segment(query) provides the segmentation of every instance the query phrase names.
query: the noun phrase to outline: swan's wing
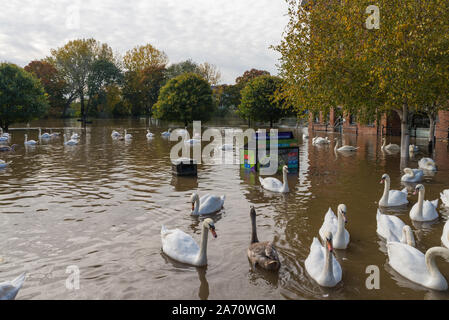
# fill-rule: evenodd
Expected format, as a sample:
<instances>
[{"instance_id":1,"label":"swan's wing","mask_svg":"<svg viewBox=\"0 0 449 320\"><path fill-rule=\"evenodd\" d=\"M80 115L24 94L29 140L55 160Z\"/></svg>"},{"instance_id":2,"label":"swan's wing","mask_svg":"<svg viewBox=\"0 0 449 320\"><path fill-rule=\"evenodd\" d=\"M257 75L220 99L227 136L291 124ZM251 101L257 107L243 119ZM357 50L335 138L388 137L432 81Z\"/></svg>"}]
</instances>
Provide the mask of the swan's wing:
<instances>
[{"instance_id":1,"label":"swan's wing","mask_svg":"<svg viewBox=\"0 0 449 320\"><path fill-rule=\"evenodd\" d=\"M436 201L433 201L425 200L423 204L423 217L424 217L426 221L430 221L434 220L438 218L438 212L436 211L435 202ZM437 205L437 200L436 203Z\"/></svg>"},{"instance_id":2,"label":"swan's wing","mask_svg":"<svg viewBox=\"0 0 449 320\"><path fill-rule=\"evenodd\" d=\"M397 206L406 204L410 201L407 200L407 188L405 188L401 191L397 190L390 190L389 193L389 197L388 204L391 205Z\"/></svg>"},{"instance_id":3,"label":"swan's wing","mask_svg":"<svg viewBox=\"0 0 449 320\"><path fill-rule=\"evenodd\" d=\"M259 177L261 183L264 188L268 190L274 190L276 191L282 188L283 184L282 182L275 178L269 177L263 179Z\"/></svg>"},{"instance_id":4,"label":"swan's wing","mask_svg":"<svg viewBox=\"0 0 449 320\"><path fill-rule=\"evenodd\" d=\"M381 213L378 209L376 217L377 223L377 233L388 241L400 241L402 234L402 230L405 224L402 220L395 216L386 215Z\"/></svg>"},{"instance_id":5,"label":"swan's wing","mask_svg":"<svg viewBox=\"0 0 449 320\"><path fill-rule=\"evenodd\" d=\"M415 248L403 243L395 242L387 242L387 248L389 260L391 267L403 276L408 279L414 282L421 284L425 283L425 281L429 273L428 272L425 261L425 255L421 252Z\"/></svg>"},{"instance_id":6,"label":"swan's wing","mask_svg":"<svg viewBox=\"0 0 449 320\"><path fill-rule=\"evenodd\" d=\"M429 202L434 206L435 210L438 206L438 203L439 199L435 199L435 200Z\"/></svg>"},{"instance_id":7,"label":"swan's wing","mask_svg":"<svg viewBox=\"0 0 449 320\"><path fill-rule=\"evenodd\" d=\"M336 233L338 225L338 220L331 208L329 208L325 216L324 221L319 231L319 234L322 239L326 238L325 237L326 232L329 231L334 235Z\"/></svg>"},{"instance_id":8,"label":"swan's wing","mask_svg":"<svg viewBox=\"0 0 449 320\"><path fill-rule=\"evenodd\" d=\"M170 257L178 261L188 263L192 263L196 257L199 251L199 247L193 238L189 235L182 231L178 229L168 230L166 228L164 234L161 230L162 242L162 248L164 252Z\"/></svg>"},{"instance_id":9,"label":"swan's wing","mask_svg":"<svg viewBox=\"0 0 449 320\"><path fill-rule=\"evenodd\" d=\"M200 201L200 205L199 212L201 214L206 214L213 213L221 209L223 205L224 200L220 196L210 195L208 193L207 197L203 196Z\"/></svg>"},{"instance_id":10,"label":"swan's wing","mask_svg":"<svg viewBox=\"0 0 449 320\"><path fill-rule=\"evenodd\" d=\"M305 261L305 267L307 271L314 279L318 278L322 271L324 265L325 253L324 249L317 238L315 236L310 247L310 251L309 255Z\"/></svg>"},{"instance_id":11,"label":"swan's wing","mask_svg":"<svg viewBox=\"0 0 449 320\"><path fill-rule=\"evenodd\" d=\"M25 280L25 272L18 276L18 277L11 281L0 283L0 300L13 300L22 286Z\"/></svg>"},{"instance_id":12,"label":"swan's wing","mask_svg":"<svg viewBox=\"0 0 449 320\"><path fill-rule=\"evenodd\" d=\"M442 236L441 238L443 245L449 248L449 220L447 220L444 226Z\"/></svg>"}]
</instances>

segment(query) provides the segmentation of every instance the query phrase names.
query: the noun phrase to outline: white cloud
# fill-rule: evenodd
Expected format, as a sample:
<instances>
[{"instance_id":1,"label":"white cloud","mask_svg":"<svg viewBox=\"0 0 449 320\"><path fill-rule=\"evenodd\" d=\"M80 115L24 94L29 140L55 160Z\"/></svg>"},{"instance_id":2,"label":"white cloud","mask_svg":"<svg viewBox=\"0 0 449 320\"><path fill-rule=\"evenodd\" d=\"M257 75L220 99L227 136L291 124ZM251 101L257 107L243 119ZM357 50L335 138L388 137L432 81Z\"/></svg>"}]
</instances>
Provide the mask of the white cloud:
<instances>
[{"instance_id":1,"label":"white cloud","mask_svg":"<svg viewBox=\"0 0 449 320\"><path fill-rule=\"evenodd\" d=\"M50 54L50 49L62 46L68 40L91 37L108 44L116 51L122 54L135 46L150 43L157 48L166 52L171 62L178 62L190 58L199 63L206 61L217 65L221 71L224 83L231 83L246 70L253 68L264 69L276 74L277 53L268 46L278 44L287 21L286 13L287 9L285 0L129 0L125 1L111 0L37 0L11 0L4 4L0 14L0 61L10 61L23 66L32 60L42 58ZM77 25L77 12L79 12L79 29Z\"/></svg>"}]
</instances>

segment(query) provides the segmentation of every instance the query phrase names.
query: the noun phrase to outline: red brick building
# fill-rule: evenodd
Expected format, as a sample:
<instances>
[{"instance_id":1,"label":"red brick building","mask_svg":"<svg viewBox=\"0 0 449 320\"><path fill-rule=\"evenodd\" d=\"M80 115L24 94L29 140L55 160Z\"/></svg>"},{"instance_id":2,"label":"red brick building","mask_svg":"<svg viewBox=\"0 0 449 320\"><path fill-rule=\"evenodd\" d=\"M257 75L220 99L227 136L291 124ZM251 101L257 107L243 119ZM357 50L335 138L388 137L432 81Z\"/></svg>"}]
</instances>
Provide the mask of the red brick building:
<instances>
[{"instance_id":1,"label":"red brick building","mask_svg":"<svg viewBox=\"0 0 449 320\"><path fill-rule=\"evenodd\" d=\"M338 111L331 109L329 113L325 115L323 112L309 115L309 130L316 131L335 132L335 131L339 132L340 130L345 133L355 134L388 135L400 136L401 132L401 124L399 116L394 112L388 115L383 115L378 124L378 121L363 125L357 122L356 118L348 114L338 115ZM435 133L437 140L447 140L449 136L449 111L440 111L437 118Z\"/></svg>"}]
</instances>

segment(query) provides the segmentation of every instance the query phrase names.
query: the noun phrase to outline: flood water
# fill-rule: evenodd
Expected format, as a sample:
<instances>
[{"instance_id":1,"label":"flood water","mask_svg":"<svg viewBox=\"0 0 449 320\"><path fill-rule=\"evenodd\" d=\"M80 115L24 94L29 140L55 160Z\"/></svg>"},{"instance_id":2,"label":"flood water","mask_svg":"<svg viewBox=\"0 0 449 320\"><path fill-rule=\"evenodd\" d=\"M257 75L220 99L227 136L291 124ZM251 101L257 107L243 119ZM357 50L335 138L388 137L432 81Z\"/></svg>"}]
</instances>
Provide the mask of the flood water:
<instances>
[{"instance_id":1,"label":"flood water","mask_svg":"<svg viewBox=\"0 0 449 320\"><path fill-rule=\"evenodd\" d=\"M331 145L322 147L312 146L311 137L304 141L300 132L296 131L300 150L300 172L288 175L290 193L283 195L262 190L256 174L244 171L237 165L198 165L198 178L177 178L171 174L170 149L176 143L159 136L169 125L150 126L155 137L148 141L145 136L148 123L144 120L96 120L85 130L70 130L81 134L79 146L64 146L62 138L25 148L23 143L25 131L12 131L12 142L20 146L14 153L0 153L0 159L12 162L7 168L0 171L0 281L11 280L23 271L27 271L27 278L16 299L449 299L449 294L437 292L415 285L398 274L389 266L384 241L376 235L376 208L384 188L379 182L383 172L391 175L391 189L402 189L399 154L390 155L380 152L381 140L374 136L343 135L344 144L358 145L360 150L349 156L333 154L334 138L340 134L330 134ZM197 268L175 262L162 254L160 231L163 224L168 228L179 228L199 240L201 231L200 218L190 216L190 196L192 192L226 195L225 208L214 217L218 238L208 237L208 267ZM343 279L335 288L321 288L305 271L304 262L308 255L313 237L318 237L318 231L330 205L335 213L338 203L346 203L348 222L346 226L352 239L347 250L335 250L336 257L342 266ZM252 270L246 255L251 229L249 214L250 204L256 207L258 234L260 241L273 241L279 252L282 266L278 273L268 273L258 269ZM440 219L432 224L411 223L408 212L418 198L409 193L409 207L391 212L413 228L418 250L425 251L432 246L439 246L444 223L449 215L449 210L439 202ZM437 199L441 190L449 188L449 162L447 142L437 144L434 157L439 170L434 176L424 178L427 200ZM62 132L64 127L78 127L77 121L46 120L31 123L31 127L53 128ZM371 265L378 266L380 273L380 290L368 290L365 285L367 277L366 268ZM66 289L66 268L73 265L80 269L80 290ZM121 132L126 128L133 136L132 142L118 141L111 139L112 128ZM413 169L422 156L428 156L424 141L417 141L422 150L407 165ZM437 260L441 271L449 280L449 262ZM38 140L37 131L28 130L28 138ZM392 143L399 143L399 137L391 137Z\"/></svg>"}]
</instances>

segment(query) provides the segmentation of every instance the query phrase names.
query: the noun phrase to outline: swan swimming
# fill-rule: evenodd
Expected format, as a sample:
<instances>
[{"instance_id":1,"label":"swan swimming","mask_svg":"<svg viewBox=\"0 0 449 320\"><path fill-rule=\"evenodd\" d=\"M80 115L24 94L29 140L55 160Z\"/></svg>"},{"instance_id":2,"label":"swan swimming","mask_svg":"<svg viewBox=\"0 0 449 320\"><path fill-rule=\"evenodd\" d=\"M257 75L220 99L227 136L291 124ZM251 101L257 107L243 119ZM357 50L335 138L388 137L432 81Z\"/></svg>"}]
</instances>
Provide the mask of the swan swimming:
<instances>
[{"instance_id":1,"label":"swan swimming","mask_svg":"<svg viewBox=\"0 0 449 320\"><path fill-rule=\"evenodd\" d=\"M149 131L151 130L147 130L146 138L149 139L153 138L154 134Z\"/></svg>"},{"instance_id":2,"label":"swan swimming","mask_svg":"<svg viewBox=\"0 0 449 320\"><path fill-rule=\"evenodd\" d=\"M325 144L329 144L330 142L329 138L328 137L322 138L324 137L314 137L312 140L312 144L314 145Z\"/></svg>"},{"instance_id":3,"label":"swan swimming","mask_svg":"<svg viewBox=\"0 0 449 320\"><path fill-rule=\"evenodd\" d=\"M192 209L191 214L194 215L200 215L211 214L221 210L224 204L225 199L225 195L219 196L208 194L203 195L200 199L197 193L193 193L191 196L190 201L192 205Z\"/></svg>"},{"instance_id":4,"label":"swan swimming","mask_svg":"<svg viewBox=\"0 0 449 320\"><path fill-rule=\"evenodd\" d=\"M395 216L391 215L382 214L378 208L376 216L377 226L376 233L388 242L396 242L405 243L412 246L415 246L415 242L412 230L410 226L406 225L402 220Z\"/></svg>"},{"instance_id":5,"label":"swan swimming","mask_svg":"<svg viewBox=\"0 0 449 320\"><path fill-rule=\"evenodd\" d=\"M342 270L340 265L333 255L332 234L333 233L329 232L325 235L324 248L319 241L318 238L314 237L310 249L309 255L305 261L305 268L308 274L320 285L326 287L334 287L342 278Z\"/></svg>"},{"instance_id":6,"label":"swan swimming","mask_svg":"<svg viewBox=\"0 0 449 320\"><path fill-rule=\"evenodd\" d=\"M121 135L118 131L114 130L113 130L111 134L112 139L113 138L117 138L121 136Z\"/></svg>"},{"instance_id":7,"label":"swan swimming","mask_svg":"<svg viewBox=\"0 0 449 320\"><path fill-rule=\"evenodd\" d=\"M339 204L337 211L338 218L334 213L330 207L325 216L324 221L319 231L319 235L324 242L327 232L331 232L333 237L333 248L338 249L346 249L350 240L349 232L345 229L345 225L347 222L347 216L346 218L347 208L345 204Z\"/></svg>"},{"instance_id":8,"label":"swan swimming","mask_svg":"<svg viewBox=\"0 0 449 320\"><path fill-rule=\"evenodd\" d=\"M423 158L419 160L418 165L420 169L422 169L430 171L436 171L436 165L433 159L429 158Z\"/></svg>"},{"instance_id":9,"label":"swan swimming","mask_svg":"<svg viewBox=\"0 0 449 320\"><path fill-rule=\"evenodd\" d=\"M169 127L168 131L163 132L162 131L161 136L169 137L171 133L172 129L170 128Z\"/></svg>"},{"instance_id":10,"label":"swan swimming","mask_svg":"<svg viewBox=\"0 0 449 320\"><path fill-rule=\"evenodd\" d=\"M438 205L438 199L432 201L424 200L425 192L425 188L423 184L418 184L415 188L414 195L418 194L418 202L414 204L409 214L411 219L417 221L433 221L439 217L438 213L436 209Z\"/></svg>"},{"instance_id":11,"label":"swan swimming","mask_svg":"<svg viewBox=\"0 0 449 320\"><path fill-rule=\"evenodd\" d=\"M404 182L410 182L414 183L419 182L422 180L423 176L423 170L421 169L416 169L404 168L403 171L405 174L401 177L401 181Z\"/></svg>"},{"instance_id":12,"label":"swan swimming","mask_svg":"<svg viewBox=\"0 0 449 320\"><path fill-rule=\"evenodd\" d=\"M407 191L407 187L400 191L398 190L390 190L390 178L388 174L384 174L381 179L380 183L385 183L384 192L379 202L379 206L384 207L388 207L405 205L409 203L407 199L408 192Z\"/></svg>"},{"instance_id":13,"label":"swan swimming","mask_svg":"<svg viewBox=\"0 0 449 320\"><path fill-rule=\"evenodd\" d=\"M28 140L28 136L27 134L23 135L25 136L25 139L24 144L27 145L35 145L38 143L34 140Z\"/></svg>"},{"instance_id":14,"label":"swan swimming","mask_svg":"<svg viewBox=\"0 0 449 320\"><path fill-rule=\"evenodd\" d=\"M250 246L248 247L247 252L248 257L254 269L257 264L264 269L271 270L278 270L280 267L280 262L278 254L275 248L272 243L268 242L259 242L257 235L256 218L256 212L254 206L251 206L250 211L250 216L252 229Z\"/></svg>"},{"instance_id":15,"label":"swan swimming","mask_svg":"<svg viewBox=\"0 0 449 320\"><path fill-rule=\"evenodd\" d=\"M263 178L259 177L259 181L263 188L270 191L275 192L279 192L284 193L289 192L288 181L287 179L288 169L287 165L283 165L283 183L281 183L278 179L271 177Z\"/></svg>"},{"instance_id":16,"label":"swan swimming","mask_svg":"<svg viewBox=\"0 0 449 320\"><path fill-rule=\"evenodd\" d=\"M19 291L24 283L26 274L24 273L23 273L16 278L14 280L0 283L0 300L14 300Z\"/></svg>"},{"instance_id":17,"label":"swan swimming","mask_svg":"<svg viewBox=\"0 0 449 320\"><path fill-rule=\"evenodd\" d=\"M381 147L382 152L383 151L387 151L392 152L398 151L400 150L400 146L396 144L391 144L386 145L386 139L384 136L382 139L383 143Z\"/></svg>"},{"instance_id":18,"label":"swan swimming","mask_svg":"<svg viewBox=\"0 0 449 320\"><path fill-rule=\"evenodd\" d=\"M357 147L350 146L348 145L344 145L340 147L340 142L338 138L335 139L336 143L334 149L335 152L339 151L340 152L351 151L355 151L359 148Z\"/></svg>"},{"instance_id":19,"label":"swan swimming","mask_svg":"<svg viewBox=\"0 0 449 320\"><path fill-rule=\"evenodd\" d=\"M79 137L78 133L73 133L71 137L71 140L76 140L80 139L80 135Z\"/></svg>"},{"instance_id":20,"label":"swan swimming","mask_svg":"<svg viewBox=\"0 0 449 320\"><path fill-rule=\"evenodd\" d=\"M64 134L64 145L68 145L71 146L76 145L78 144L78 140L70 138L72 139L68 140L67 139L67 135Z\"/></svg>"},{"instance_id":21,"label":"swan swimming","mask_svg":"<svg viewBox=\"0 0 449 320\"><path fill-rule=\"evenodd\" d=\"M425 254L413 247L399 242L387 242L387 248L390 266L401 275L411 281L431 289L443 291L448 289L448 285L446 280L439 270L435 262L435 258L439 256L449 261L449 249L442 247L435 247L428 249Z\"/></svg>"},{"instance_id":22,"label":"swan swimming","mask_svg":"<svg viewBox=\"0 0 449 320\"><path fill-rule=\"evenodd\" d=\"M39 129L39 138L46 139L50 139L51 137L51 135L50 134L46 132L47 133L42 134L42 131L40 127Z\"/></svg>"},{"instance_id":23,"label":"swan swimming","mask_svg":"<svg viewBox=\"0 0 449 320\"><path fill-rule=\"evenodd\" d=\"M127 129L125 129L124 136L125 140L131 140L132 139L132 135L127 133Z\"/></svg>"},{"instance_id":24,"label":"swan swimming","mask_svg":"<svg viewBox=\"0 0 449 320\"><path fill-rule=\"evenodd\" d=\"M207 252L208 230L212 233L213 237L217 239L217 235L215 231L215 226L213 220L207 217L202 223L201 243L200 247L192 237L179 229L168 230L162 225L161 231L162 249L165 254L171 258L180 262L196 266L203 266L207 265Z\"/></svg>"},{"instance_id":25,"label":"swan swimming","mask_svg":"<svg viewBox=\"0 0 449 320\"><path fill-rule=\"evenodd\" d=\"M11 162L5 162L4 160L0 159L0 169L6 168Z\"/></svg>"}]
</instances>

